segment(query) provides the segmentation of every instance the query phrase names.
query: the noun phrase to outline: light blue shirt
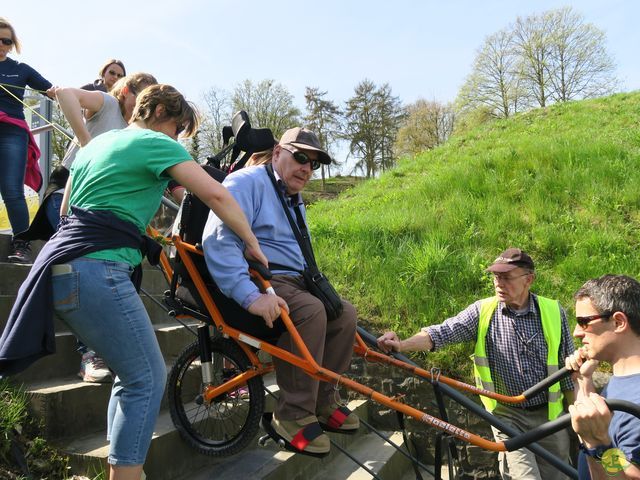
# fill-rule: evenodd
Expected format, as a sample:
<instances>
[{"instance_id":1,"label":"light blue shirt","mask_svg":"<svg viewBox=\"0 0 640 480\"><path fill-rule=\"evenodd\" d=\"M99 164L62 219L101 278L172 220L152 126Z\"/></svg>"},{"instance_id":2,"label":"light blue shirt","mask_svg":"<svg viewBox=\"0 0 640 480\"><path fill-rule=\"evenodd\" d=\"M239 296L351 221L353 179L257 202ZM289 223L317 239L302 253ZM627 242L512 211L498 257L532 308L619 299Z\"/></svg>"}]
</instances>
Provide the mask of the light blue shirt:
<instances>
[{"instance_id":1,"label":"light blue shirt","mask_svg":"<svg viewBox=\"0 0 640 480\"><path fill-rule=\"evenodd\" d=\"M292 229L264 165L245 168L231 174L222 183L230 192L242 208L263 252L271 263L286 266L299 272L305 268L305 261ZM222 292L246 308L261 295L258 288L251 280L248 271L248 264L244 256L244 244L239 237L211 211L203 232L203 248L208 269L214 280ZM296 219L294 205L299 205L306 222L306 213L300 194L290 197L285 195L294 223ZM294 271L272 269L273 273L292 275L299 275ZM276 179L281 187L284 196L284 185L274 170Z\"/></svg>"}]
</instances>

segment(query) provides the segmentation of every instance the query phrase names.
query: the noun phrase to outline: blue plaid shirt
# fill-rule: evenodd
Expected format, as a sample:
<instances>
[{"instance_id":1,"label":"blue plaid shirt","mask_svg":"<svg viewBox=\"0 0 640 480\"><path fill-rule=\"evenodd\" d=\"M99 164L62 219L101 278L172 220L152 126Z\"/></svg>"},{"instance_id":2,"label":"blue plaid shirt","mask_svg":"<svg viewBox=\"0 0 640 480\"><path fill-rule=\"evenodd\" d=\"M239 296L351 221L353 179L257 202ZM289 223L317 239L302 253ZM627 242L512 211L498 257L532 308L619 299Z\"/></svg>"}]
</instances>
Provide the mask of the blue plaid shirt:
<instances>
[{"instance_id":1,"label":"blue plaid shirt","mask_svg":"<svg viewBox=\"0 0 640 480\"><path fill-rule=\"evenodd\" d=\"M544 337L536 294L530 294L528 308L525 312L517 313L500 301L491 320L486 339L486 350L492 377L497 393L512 396L519 395L547 377L547 345ZM481 301L477 301L455 316L438 325L423 328L430 336L436 350L448 344L477 340L477 336ZM564 359L575 350L574 344L569 330L565 311L561 308L562 333L558 358L560 367L564 366ZM545 392L527 400L518 406L529 407L547 403L547 393ZM573 384L569 376L561 381L561 391L573 391Z\"/></svg>"}]
</instances>

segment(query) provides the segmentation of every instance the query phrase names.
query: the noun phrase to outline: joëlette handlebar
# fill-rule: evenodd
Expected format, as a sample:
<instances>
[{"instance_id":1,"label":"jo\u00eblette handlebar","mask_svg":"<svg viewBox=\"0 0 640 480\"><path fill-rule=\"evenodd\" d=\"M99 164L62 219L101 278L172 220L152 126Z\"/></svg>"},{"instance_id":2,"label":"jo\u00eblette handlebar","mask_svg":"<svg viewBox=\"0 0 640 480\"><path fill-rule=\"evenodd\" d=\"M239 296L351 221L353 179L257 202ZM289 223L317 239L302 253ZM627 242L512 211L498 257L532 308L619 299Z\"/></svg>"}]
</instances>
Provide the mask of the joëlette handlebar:
<instances>
[{"instance_id":1,"label":"jo\u00eblette handlebar","mask_svg":"<svg viewBox=\"0 0 640 480\"><path fill-rule=\"evenodd\" d=\"M571 422L570 414L565 414L553 420L548 422L504 442L507 451L513 451L528 445L570 426ZM509 398L517 398L522 397L526 399L544 390L564 377L570 374L571 370L564 367L529 389L519 396ZM640 418L640 406L628 401L616 399L604 399L610 410L625 412ZM377 346L377 338L361 327L357 327L358 333L366 343ZM438 381L454 387L459 387L461 383L443 376L432 378L434 374L424 371L432 381ZM391 354L397 361L405 363L414 370L420 370L405 357L394 352ZM487 392L486 396L493 396L493 392ZM464 388L464 390L472 391L472 389Z\"/></svg>"},{"instance_id":2,"label":"jo\u00eblette handlebar","mask_svg":"<svg viewBox=\"0 0 640 480\"><path fill-rule=\"evenodd\" d=\"M568 413L513 438L505 441L504 444L508 451L516 450L531 443L539 440L570 426L571 424L571 417ZM640 418L640 406L628 401L615 399L605 399L606 404L611 411L618 411L625 412Z\"/></svg>"},{"instance_id":3,"label":"jo\u00eblette handlebar","mask_svg":"<svg viewBox=\"0 0 640 480\"><path fill-rule=\"evenodd\" d=\"M437 381L448 385L454 388L471 393L485 396L496 400L502 403L513 404L522 403L536 395L547 390L549 386L554 384L570 374L570 370L564 367L541 381L521 394L516 396L509 396L489 391L451 378L443 375L438 372L424 370L411 362L406 362L395 352L385 355L378 352L366 350L366 358L370 360L377 360L385 363L389 363L395 366L408 371L415 375L426 379L430 381ZM357 329L358 334L367 345L377 348L377 338L359 325Z\"/></svg>"}]
</instances>

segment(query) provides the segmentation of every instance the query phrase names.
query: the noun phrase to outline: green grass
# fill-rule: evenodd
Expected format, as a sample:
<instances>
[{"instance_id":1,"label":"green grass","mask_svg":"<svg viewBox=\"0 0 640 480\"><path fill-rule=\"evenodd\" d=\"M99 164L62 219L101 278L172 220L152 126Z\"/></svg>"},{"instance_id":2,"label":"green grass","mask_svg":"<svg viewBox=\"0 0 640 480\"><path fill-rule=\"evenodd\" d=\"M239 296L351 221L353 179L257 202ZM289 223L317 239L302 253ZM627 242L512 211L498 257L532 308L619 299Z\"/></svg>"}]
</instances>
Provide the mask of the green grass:
<instances>
[{"instance_id":1,"label":"green grass","mask_svg":"<svg viewBox=\"0 0 640 480\"><path fill-rule=\"evenodd\" d=\"M25 478L20 475L21 469L16 457L16 451L21 451L19 455L28 466L33 478L69 479L71 474L68 465L68 459L61 455L39 436L40 426L29 416L29 396L22 387L15 386L6 379L0 379L0 478ZM93 480L103 480L106 476L102 473L95 476Z\"/></svg>"},{"instance_id":2,"label":"green grass","mask_svg":"<svg viewBox=\"0 0 640 480\"><path fill-rule=\"evenodd\" d=\"M0 379L0 464L8 464L10 456L11 443L16 431L20 432L28 415L27 408L27 395L23 390L12 387L6 379Z\"/></svg>"},{"instance_id":3,"label":"green grass","mask_svg":"<svg viewBox=\"0 0 640 480\"><path fill-rule=\"evenodd\" d=\"M634 92L593 100L560 104L482 126L412 160L402 160L397 168L378 179L353 187L334 201L321 201L311 206L309 215L316 253L322 267L342 294L355 303L362 318L372 320L379 331L392 327L405 335L413 333L421 326L439 323L475 300L492 294L492 282L483 269L505 248L516 245L528 251L536 261L538 274L533 291L558 299L572 313L572 295L583 282L592 277L611 272L640 276L640 258L636 252L640 223L640 92ZM464 378L470 372L469 344L428 356L430 362Z\"/></svg>"},{"instance_id":4,"label":"green grass","mask_svg":"<svg viewBox=\"0 0 640 480\"><path fill-rule=\"evenodd\" d=\"M312 204L324 199L333 199L339 194L355 186L364 182L365 181L361 177L347 176L335 176L337 177L325 178L324 186L321 178L311 180L307 185L303 195L306 206Z\"/></svg>"}]
</instances>

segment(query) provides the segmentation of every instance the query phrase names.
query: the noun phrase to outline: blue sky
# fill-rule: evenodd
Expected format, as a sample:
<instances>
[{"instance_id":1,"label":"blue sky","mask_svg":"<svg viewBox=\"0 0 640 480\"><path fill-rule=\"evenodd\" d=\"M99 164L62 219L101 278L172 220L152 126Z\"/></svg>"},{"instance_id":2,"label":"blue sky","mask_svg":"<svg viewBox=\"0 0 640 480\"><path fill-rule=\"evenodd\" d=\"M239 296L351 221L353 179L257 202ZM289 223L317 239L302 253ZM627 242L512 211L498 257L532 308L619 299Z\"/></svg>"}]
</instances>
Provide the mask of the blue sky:
<instances>
[{"instance_id":1,"label":"blue sky","mask_svg":"<svg viewBox=\"0 0 640 480\"><path fill-rule=\"evenodd\" d=\"M476 52L485 37L508 25L520 16L569 5L607 33L609 50L618 65L617 73L625 90L640 89L640 64L638 60L640 3L633 0L520 1L516 0L415 1L403 0L324 0L320 2L236 0L178 0L94 2L63 0L45 3L33 0L4 2L0 15L12 21L23 44L23 55L13 57L32 65L56 85L81 85L95 78L99 66L109 57L122 58L129 72L149 71L162 82L174 85L192 100L199 102L202 92L213 86L229 89L245 79L259 80L271 78L283 84L294 96L298 107L304 107L304 86L318 86L339 104L351 96L357 83L366 78L380 84L387 82L405 104L421 98L451 102L469 72Z\"/></svg>"}]
</instances>

